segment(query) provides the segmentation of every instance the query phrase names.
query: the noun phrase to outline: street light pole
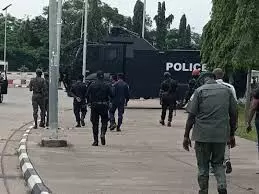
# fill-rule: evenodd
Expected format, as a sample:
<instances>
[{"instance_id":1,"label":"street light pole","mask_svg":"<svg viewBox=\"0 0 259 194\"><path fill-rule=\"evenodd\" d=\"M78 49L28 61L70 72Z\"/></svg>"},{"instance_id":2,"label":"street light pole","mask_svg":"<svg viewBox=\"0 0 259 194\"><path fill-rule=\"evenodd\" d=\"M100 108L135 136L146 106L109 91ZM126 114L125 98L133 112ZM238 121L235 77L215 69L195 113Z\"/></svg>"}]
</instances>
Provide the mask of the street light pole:
<instances>
[{"instance_id":1,"label":"street light pole","mask_svg":"<svg viewBox=\"0 0 259 194\"><path fill-rule=\"evenodd\" d=\"M8 14L7 16L7 11L10 6L12 6L12 4L10 4L1 10L5 11L5 34L4 38L5 36L4 41L4 66L6 69L6 55L7 41L7 18Z\"/></svg>"},{"instance_id":2,"label":"street light pole","mask_svg":"<svg viewBox=\"0 0 259 194\"><path fill-rule=\"evenodd\" d=\"M86 57L87 53L87 34L88 30L87 29L88 13L88 0L85 0L85 12L84 27L84 38L83 53L83 62L82 75L84 76L84 80L83 80L85 84L86 76L86 59L87 55Z\"/></svg>"},{"instance_id":3,"label":"street light pole","mask_svg":"<svg viewBox=\"0 0 259 194\"><path fill-rule=\"evenodd\" d=\"M145 36L145 26L146 12L146 0L144 0L143 14L143 18L142 31L142 38L146 37Z\"/></svg>"}]
</instances>

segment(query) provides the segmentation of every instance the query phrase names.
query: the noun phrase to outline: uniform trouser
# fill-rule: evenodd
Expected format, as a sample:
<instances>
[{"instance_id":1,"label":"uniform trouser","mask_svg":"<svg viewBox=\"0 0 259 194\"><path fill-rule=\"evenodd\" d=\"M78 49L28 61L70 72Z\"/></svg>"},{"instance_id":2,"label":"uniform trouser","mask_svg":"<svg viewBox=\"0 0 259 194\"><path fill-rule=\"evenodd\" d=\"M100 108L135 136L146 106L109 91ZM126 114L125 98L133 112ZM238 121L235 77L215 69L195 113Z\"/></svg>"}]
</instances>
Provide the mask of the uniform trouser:
<instances>
[{"instance_id":1,"label":"uniform trouser","mask_svg":"<svg viewBox=\"0 0 259 194\"><path fill-rule=\"evenodd\" d=\"M91 109L91 120L93 127L93 137L95 142L98 142L99 126L99 120L101 116L101 125L102 123L101 130L101 137L104 137L107 131L108 123L109 119L108 114L108 105L102 104L92 104Z\"/></svg>"},{"instance_id":2,"label":"uniform trouser","mask_svg":"<svg viewBox=\"0 0 259 194\"><path fill-rule=\"evenodd\" d=\"M49 99L45 99L45 109L47 117L47 119L46 123L49 124Z\"/></svg>"},{"instance_id":3,"label":"uniform trouser","mask_svg":"<svg viewBox=\"0 0 259 194\"><path fill-rule=\"evenodd\" d=\"M87 112L87 107L86 102L74 102L73 105L74 114L76 119L76 122L79 123L80 123L81 120L84 120ZM80 114L81 112L81 116Z\"/></svg>"},{"instance_id":4,"label":"uniform trouser","mask_svg":"<svg viewBox=\"0 0 259 194\"><path fill-rule=\"evenodd\" d=\"M41 121L44 122L45 118L45 101L44 96L43 98L40 94L39 96L37 95L33 95L32 98L33 113L33 117L36 123L38 116L38 107L40 107L41 115L40 113L41 117Z\"/></svg>"},{"instance_id":5,"label":"uniform trouser","mask_svg":"<svg viewBox=\"0 0 259 194\"><path fill-rule=\"evenodd\" d=\"M171 104L162 103L162 109L161 120L164 121L166 117L167 108L168 109L169 109L168 121L171 122L172 122L173 114L174 106L175 105Z\"/></svg>"},{"instance_id":6,"label":"uniform trouser","mask_svg":"<svg viewBox=\"0 0 259 194\"><path fill-rule=\"evenodd\" d=\"M227 145L225 147L225 153L224 160L225 162L230 161L230 147L231 146Z\"/></svg>"},{"instance_id":7,"label":"uniform trouser","mask_svg":"<svg viewBox=\"0 0 259 194\"><path fill-rule=\"evenodd\" d=\"M224 159L225 149L226 143L210 143L196 142L195 144L195 148L198 167L198 181L200 188L199 194L208 194L209 184L209 168L210 162L215 172L214 174L216 178L217 182L217 186L219 190L226 189L227 187L225 170L223 165Z\"/></svg>"},{"instance_id":8,"label":"uniform trouser","mask_svg":"<svg viewBox=\"0 0 259 194\"><path fill-rule=\"evenodd\" d=\"M118 108L118 126L119 128L122 124L123 120L123 116L125 109L124 104L112 104L112 105L109 111L110 119L111 123L114 124L115 124L115 113Z\"/></svg>"}]
</instances>

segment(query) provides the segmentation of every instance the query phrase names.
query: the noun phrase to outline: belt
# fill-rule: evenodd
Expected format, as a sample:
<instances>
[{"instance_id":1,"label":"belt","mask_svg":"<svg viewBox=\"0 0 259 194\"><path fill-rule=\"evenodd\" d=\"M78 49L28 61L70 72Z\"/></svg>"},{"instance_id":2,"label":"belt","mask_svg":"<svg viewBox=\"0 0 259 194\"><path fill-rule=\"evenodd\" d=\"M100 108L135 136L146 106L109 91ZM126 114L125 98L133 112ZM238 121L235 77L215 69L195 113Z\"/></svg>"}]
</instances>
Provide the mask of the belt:
<instances>
[{"instance_id":1,"label":"belt","mask_svg":"<svg viewBox=\"0 0 259 194\"><path fill-rule=\"evenodd\" d=\"M109 102L92 102L92 104L105 105L109 104Z\"/></svg>"}]
</instances>

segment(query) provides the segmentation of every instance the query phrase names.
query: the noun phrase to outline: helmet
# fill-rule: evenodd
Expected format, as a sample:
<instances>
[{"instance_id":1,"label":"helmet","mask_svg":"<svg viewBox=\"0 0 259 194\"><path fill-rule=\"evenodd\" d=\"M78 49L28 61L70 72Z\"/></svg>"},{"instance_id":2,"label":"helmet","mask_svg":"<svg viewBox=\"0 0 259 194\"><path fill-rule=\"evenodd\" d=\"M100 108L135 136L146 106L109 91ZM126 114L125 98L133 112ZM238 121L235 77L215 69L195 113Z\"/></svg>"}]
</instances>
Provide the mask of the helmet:
<instances>
[{"instance_id":1,"label":"helmet","mask_svg":"<svg viewBox=\"0 0 259 194\"><path fill-rule=\"evenodd\" d=\"M98 71L97 74L97 78L99 79L103 79L104 78L104 74L103 71Z\"/></svg>"},{"instance_id":2,"label":"helmet","mask_svg":"<svg viewBox=\"0 0 259 194\"><path fill-rule=\"evenodd\" d=\"M42 75L42 73L43 73L41 69L37 68L39 69L36 69L36 74L38 75Z\"/></svg>"},{"instance_id":3,"label":"helmet","mask_svg":"<svg viewBox=\"0 0 259 194\"><path fill-rule=\"evenodd\" d=\"M199 76L200 74L200 70L198 69L194 69L192 72L192 76Z\"/></svg>"}]
</instances>

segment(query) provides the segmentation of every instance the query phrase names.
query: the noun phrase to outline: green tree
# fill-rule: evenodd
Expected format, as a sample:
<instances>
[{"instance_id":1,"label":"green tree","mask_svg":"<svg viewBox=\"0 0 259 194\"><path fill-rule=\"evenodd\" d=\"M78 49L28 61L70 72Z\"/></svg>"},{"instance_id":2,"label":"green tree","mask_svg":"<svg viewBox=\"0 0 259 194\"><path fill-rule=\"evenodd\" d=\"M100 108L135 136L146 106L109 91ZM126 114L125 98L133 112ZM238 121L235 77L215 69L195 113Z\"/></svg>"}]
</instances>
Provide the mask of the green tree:
<instances>
[{"instance_id":1,"label":"green tree","mask_svg":"<svg viewBox=\"0 0 259 194\"><path fill-rule=\"evenodd\" d=\"M232 30L232 41L236 42L236 48L233 54L233 61L236 67L240 68L241 67L253 68L258 67L259 63L259 26L259 5L257 0L251 0L247 1L243 0L237 0L237 4L238 6L237 11Z\"/></svg>"},{"instance_id":2,"label":"green tree","mask_svg":"<svg viewBox=\"0 0 259 194\"><path fill-rule=\"evenodd\" d=\"M88 30L89 40L90 40L94 42L99 42L102 38L105 33L102 24L101 4L102 3L98 0L91 0L89 4L89 16L88 20L89 32Z\"/></svg>"},{"instance_id":3,"label":"green tree","mask_svg":"<svg viewBox=\"0 0 259 194\"><path fill-rule=\"evenodd\" d=\"M214 0L212 10L211 20L208 25L204 29L203 35L202 50L202 59L211 69L215 67L222 67L226 72L232 71L234 67L232 62L233 54L236 48L236 42L231 38L231 34L237 10L236 0L228 0L230 1L222 0L217 0L219 1Z\"/></svg>"},{"instance_id":4,"label":"green tree","mask_svg":"<svg viewBox=\"0 0 259 194\"><path fill-rule=\"evenodd\" d=\"M174 17L172 14L167 17L165 16L166 12L166 7L165 2L161 3L160 1L158 4L158 12L154 19L156 23L157 28L156 33L157 33L156 37L157 47L160 49L166 49L166 38L168 31L169 30L174 18Z\"/></svg>"},{"instance_id":5,"label":"green tree","mask_svg":"<svg viewBox=\"0 0 259 194\"><path fill-rule=\"evenodd\" d=\"M142 34L143 17L144 4L141 0L137 0L135 5L134 8L134 14L132 20L132 30L140 35ZM151 18L147 15L146 14L145 23L145 31L147 32L149 27L153 26L152 25L152 21Z\"/></svg>"},{"instance_id":6,"label":"green tree","mask_svg":"<svg viewBox=\"0 0 259 194\"><path fill-rule=\"evenodd\" d=\"M174 49L178 48L179 31L178 29L177 29L173 29L171 30L167 33L166 40L166 48L169 49Z\"/></svg>"},{"instance_id":7,"label":"green tree","mask_svg":"<svg viewBox=\"0 0 259 194\"><path fill-rule=\"evenodd\" d=\"M180 48L184 48L186 45L186 38L187 22L186 16L185 14L181 17L180 21L179 30L179 46Z\"/></svg>"},{"instance_id":8,"label":"green tree","mask_svg":"<svg viewBox=\"0 0 259 194\"><path fill-rule=\"evenodd\" d=\"M190 25L188 25L186 31L186 35L185 39L186 43L185 41L185 46L186 48L190 48L191 46L191 29Z\"/></svg>"},{"instance_id":9,"label":"green tree","mask_svg":"<svg viewBox=\"0 0 259 194\"><path fill-rule=\"evenodd\" d=\"M143 13L144 5L142 1L141 0L137 0L134 8L133 24L133 31L139 34L141 34L142 30L143 17Z\"/></svg>"}]
</instances>

